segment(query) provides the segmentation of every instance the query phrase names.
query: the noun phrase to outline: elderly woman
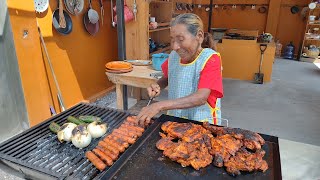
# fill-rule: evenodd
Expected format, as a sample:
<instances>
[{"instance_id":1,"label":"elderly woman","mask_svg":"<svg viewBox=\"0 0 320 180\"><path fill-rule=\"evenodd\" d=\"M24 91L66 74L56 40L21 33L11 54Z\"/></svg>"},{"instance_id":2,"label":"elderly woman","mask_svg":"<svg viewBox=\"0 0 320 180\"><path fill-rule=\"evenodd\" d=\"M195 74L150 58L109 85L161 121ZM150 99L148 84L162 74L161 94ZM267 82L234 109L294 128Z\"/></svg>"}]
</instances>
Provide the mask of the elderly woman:
<instances>
[{"instance_id":1,"label":"elderly woman","mask_svg":"<svg viewBox=\"0 0 320 180\"><path fill-rule=\"evenodd\" d=\"M213 124L220 124L221 113L220 110L220 100L223 96L223 92L220 55L215 50L212 37L209 33L204 33L202 20L195 14L188 13L177 16L171 23L170 35L172 52L170 54L168 59L163 63L162 68L164 75L156 84L152 84L147 89L148 93L150 97L158 97L161 89L168 87L168 100L157 102L143 108L137 117L140 123L148 122L154 116L161 111L168 110L168 115L204 122L207 121Z\"/></svg>"}]
</instances>

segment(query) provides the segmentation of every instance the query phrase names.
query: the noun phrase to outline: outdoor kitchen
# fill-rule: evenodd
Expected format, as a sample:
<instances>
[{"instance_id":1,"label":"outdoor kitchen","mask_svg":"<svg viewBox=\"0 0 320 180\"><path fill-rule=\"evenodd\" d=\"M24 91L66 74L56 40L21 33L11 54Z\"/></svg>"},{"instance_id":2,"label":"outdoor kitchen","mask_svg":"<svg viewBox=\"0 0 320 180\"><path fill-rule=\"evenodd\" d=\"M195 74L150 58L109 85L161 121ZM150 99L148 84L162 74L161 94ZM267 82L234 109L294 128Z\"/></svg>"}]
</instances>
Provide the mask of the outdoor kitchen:
<instances>
[{"instance_id":1,"label":"outdoor kitchen","mask_svg":"<svg viewBox=\"0 0 320 180\"><path fill-rule=\"evenodd\" d=\"M318 41L317 36L320 17L320 2L311 0L147 0L35 0L31 1L5 0L0 3L0 179L67 179L96 179L182 179L259 179L289 180L302 179L313 180L320 179L320 132L319 115L320 93L319 78L320 70Z\"/></svg>"}]
</instances>

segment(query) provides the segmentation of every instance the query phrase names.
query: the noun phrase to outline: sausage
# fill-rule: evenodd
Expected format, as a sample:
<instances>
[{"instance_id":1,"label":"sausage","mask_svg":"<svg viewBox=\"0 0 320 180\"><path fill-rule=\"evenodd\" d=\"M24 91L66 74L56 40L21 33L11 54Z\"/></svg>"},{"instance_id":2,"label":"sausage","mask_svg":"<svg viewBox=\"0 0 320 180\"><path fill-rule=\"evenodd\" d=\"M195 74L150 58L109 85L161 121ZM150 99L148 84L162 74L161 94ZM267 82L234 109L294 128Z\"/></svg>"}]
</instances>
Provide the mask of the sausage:
<instances>
[{"instance_id":1,"label":"sausage","mask_svg":"<svg viewBox=\"0 0 320 180\"><path fill-rule=\"evenodd\" d=\"M127 131L118 129L114 129L113 131L118 133L121 134L122 134L135 139L137 138L137 135L130 133Z\"/></svg>"},{"instance_id":2,"label":"sausage","mask_svg":"<svg viewBox=\"0 0 320 180\"><path fill-rule=\"evenodd\" d=\"M110 158L112 157L110 157L104 153L104 152L100 150L95 148L94 150L93 148L93 152L101 158L99 159L101 159L109 166L111 166L113 164L113 160Z\"/></svg>"},{"instance_id":3,"label":"sausage","mask_svg":"<svg viewBox=\"0 0 320 180\"><path fill-rule=\"evenodd\" d=\"M116 137L117 136L112 135L108 135L108 138L112 139L124 146L125 148L129 147L129 143L124 141L124 140L121 139Z\"/></svg>"},{"instance_id":4,"label":"sausage","mask_svg":"<svg viewBox=\"0 0 320 180\"><path fill-rule=\"evenodd\" d=\"M144 132L144 129L143 128L132 125L125 123L120 126L133 129L136 131L138 131L142 133Z\"/></svg>"},{"instance_id":5,"label":"sausage","mask_svg":"<svg viewBox=\"0 0 320 180\"><path fill-rule=\"evenodd\" d=\"M134 123L126 121L124 121L123 124L125 124L136 127L144 129L144 125L142 125L138 124L138 125Z\"/></svg>"},{"instance_id":6,"label":"sausage","mask_svg":"<svg viewBox=\"0 0 320 180\"><path fill-rule=\"evenodd\" d=\"M121 140L126 142L130 144L132 143L129 143L127 138L126 138L120 134L114 132L113 131L111 135L115 136L116 138L121 139Z\"/></svg>"},{"instance_id":7,"label":"sausage","mask_svg":"<svg viewBox=\"0 0 320 180\"><path fill-rule=\"evenodd\" d=\"M110 136L106 136L108 137L104 138L109 140L118 146L119 146L119 149L120 147L122 152L129 146L126 147L123 143L117 141ZM123 151L122 150L123 148Z\"/></svg>"},{"instance_id":8,"label":"sausage","mask_svg":"<svg viewBox=\"0 0 320 180\"><path fill-rule=\"evenodd\" d=\"M96 148L100 150L110 157L113 161L117 160L118 156L112 152L105 148L101 146L96 146Z\"/></svg>"},{"instance_id":9,"label":"sausage","mask_svg":"<svg viewBox=\"0 0 320 180\"><path fill-rule=\"evenodd\" d=\"M142 134L136 131L127 129L123 127L121 127L117 129L126 133L128 133L128 135L135 138L140 137L139 134Z\"/></svg>"},{"instance_id":10,"label":"sausage","mask_svg":"<svg viewBox=\"0 0 320 180\"><path fill-rule=\"evenodd\" d=\"M107 138L106 138L102 140L111 146L116 149L120 152L124 152L125 150L125 149L123 146L119 146L118 144L111 140Z\"/></svg>"},{"instance_id":11,"label":"sausage","mask_svg":"<svg viewBox=\"0 0 320 180\"><path fill-rule=\"evenodd\" d=\"M137 125L138 125L138 123L136 119L136 116L128 116L126 120L128 122L133 123Z\"/></svg>"},{"instance_id":12,"label":"sausage","mask_svg":"<svg viewBox=\"0 0 320 180\"><path fill-rule=\"evenodd\" d=\"M116 132L112 132L112 134L120 138L121 138L130 144L131 144L135 143L135 139L128 136L124 134L121 134Z\"/></svg>"},{"instance_id":13,"label":"sausage","mask_svg":"<svg viewBox=\"0 0 320 180\"><path fill-rule=\"evenodd\" d=\"M98 169L101 171L102 171L106 168L106 164L97 157L93 152L89 151L88 150L85 154L85 155L90 162Z\"/></svg>"},{"instance_id":14,"label":"sausage","mask_svg":"<svg viewBox=\"0 0 320 180\"><path fill-rule=\"evenodd\" d=\"M137 135L139 138L142 134L142 132L138 131L137 131L134 129L130 127L125 127L125 125L121 126L117 129L127 131L132 134Z\"/></svg>"},{"instance_id":15,"label":"sausage","mask_svg":"<svg viewBox=\"0 0 320 180\"><path fill-rule=\"evenodd\" d=\"M100 146L101 146L115 154L117 156L119 156L119 151L113 147L111 146L110 145L110 144L103 141L101 141L97 144Z\"/></svg>"}]
</instances>

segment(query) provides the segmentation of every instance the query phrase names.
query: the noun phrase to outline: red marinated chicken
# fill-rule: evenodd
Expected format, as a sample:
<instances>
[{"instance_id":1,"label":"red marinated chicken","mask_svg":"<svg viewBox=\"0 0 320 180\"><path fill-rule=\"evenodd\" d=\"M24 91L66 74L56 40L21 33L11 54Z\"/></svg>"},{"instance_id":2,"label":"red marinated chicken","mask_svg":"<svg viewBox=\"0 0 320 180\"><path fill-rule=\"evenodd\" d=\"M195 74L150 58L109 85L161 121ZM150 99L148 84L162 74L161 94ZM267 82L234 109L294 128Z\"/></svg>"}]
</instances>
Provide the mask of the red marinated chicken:
<instances>
[{"instance_id":1,"label":"red marinated chicken","mask_svg":"<svg viewBox=\"0 0 320 180\"><path fill-rule=\"evenodd\" d=\"M252 153L250 152L243 148L244 149L242 149L236 153L236 155L232 157L224 164L226 167L227 172L232 175L241 175L240 171L248 171L250 172L256 170L260 170L264 172L268 169L268 165L266 161L262 159L265 154L265 151L261 150L256 151L258 152Z\"/></svg>"},{"instance_id":2,"label":"red marinated chicken","mask_svg":"<svg viewBox=\"0 0 320 180\"><path fill-rule=\"evenodd\" d=\"M208 123L203 123L203 126L190 123L180 123L167 121L160 127L165 133L160 133L161 139L156 143L156 147L160 150L163 150L163 154L172 160L180 163L183 167L190 166L197 170L207 166L213 162L214 165L218 167L226 166L227 172L233 175L239 175L241 171L251 171L258 170L265 171L269 168L267 162L262 159L265 153L260 147L265 143L263 138L258 134L250 131L237 128L229 128L213 126ZM246 150L246 148L256 152L250 152ZM174 142L173 140L178 140Z\"/></svg>"}]
</instances>

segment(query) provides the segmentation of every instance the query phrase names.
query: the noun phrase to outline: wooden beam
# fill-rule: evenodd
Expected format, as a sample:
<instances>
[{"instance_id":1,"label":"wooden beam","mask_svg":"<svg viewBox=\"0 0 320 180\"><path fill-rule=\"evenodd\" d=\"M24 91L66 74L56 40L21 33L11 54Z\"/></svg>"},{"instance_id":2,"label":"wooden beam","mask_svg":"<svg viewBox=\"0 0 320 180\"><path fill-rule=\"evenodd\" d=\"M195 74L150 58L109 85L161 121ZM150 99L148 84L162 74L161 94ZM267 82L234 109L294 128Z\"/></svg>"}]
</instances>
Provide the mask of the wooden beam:
<instances>
[{"instance_id":1,"label":"wooden beam","mask_svg":"<svg viewBox=\"0 0 320 180\"><path fill-rule=\"evenodd\" d=\"M280 11L281 5L281 1L279 0L270 0L269 5L269 7L266 27L265 32L270 33L275 37L276 33L277 33L277 29L279 18Z\"/></svg>"}]
</instances>

